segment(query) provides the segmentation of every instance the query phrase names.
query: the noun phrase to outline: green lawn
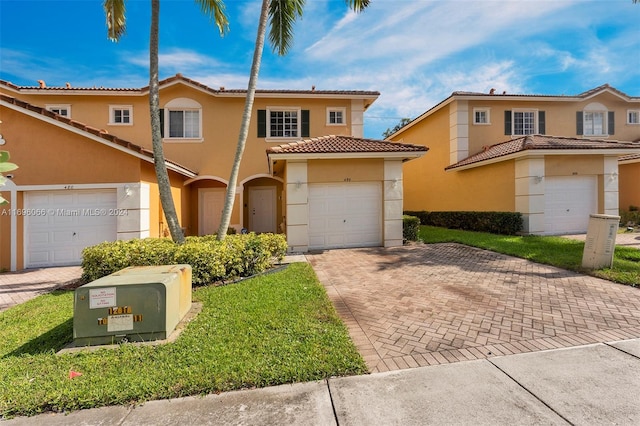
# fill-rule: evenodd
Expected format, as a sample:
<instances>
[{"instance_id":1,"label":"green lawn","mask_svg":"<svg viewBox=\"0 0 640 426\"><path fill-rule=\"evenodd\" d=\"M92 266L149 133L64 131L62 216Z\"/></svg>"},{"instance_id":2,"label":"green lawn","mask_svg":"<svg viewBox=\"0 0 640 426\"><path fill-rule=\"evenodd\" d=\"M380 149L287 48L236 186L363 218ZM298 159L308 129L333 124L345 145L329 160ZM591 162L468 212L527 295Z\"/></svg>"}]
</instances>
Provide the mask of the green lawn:
<instances>
[{"instance_id":1,"label":"green lawn","mask_svg":"<svg viewBox=\"0 0 640 426\"><path fill-rule=\"evenodd\" d=\"M322 379L326 377L366 373L366 366L327 297L326 293L308 264L291 264L285 270L222 287L201 287L194 292L194 301L203 302L203 310L186 328L175 343L153 347L124 344L114 350L102 349L95 352L55 355L56 351L72 340L73 292L53 292L12 308L0 314L0 416L33 415L47 410L62 411L116 404L130 404L150 400ZM83 375L69 380L69 370L80 371Z\"/></svg>"},{"instance_id":2,"label":"green lawn","mask_svg":"<svg viewBox=\"0 0 640 426\"><path fill-rule=\"evenodd\" d=\"M419 238L426 243L455 242L485 249L567 269L585 273L617 282L634 286L640 286L640 250L628 247L615 247L613 268L595 270L586 270L581 267L584 246L584 242L560 237L534 236L510 236L476 232L456 230L427 226L421 226Z\"/></svg>"}]
</instances>

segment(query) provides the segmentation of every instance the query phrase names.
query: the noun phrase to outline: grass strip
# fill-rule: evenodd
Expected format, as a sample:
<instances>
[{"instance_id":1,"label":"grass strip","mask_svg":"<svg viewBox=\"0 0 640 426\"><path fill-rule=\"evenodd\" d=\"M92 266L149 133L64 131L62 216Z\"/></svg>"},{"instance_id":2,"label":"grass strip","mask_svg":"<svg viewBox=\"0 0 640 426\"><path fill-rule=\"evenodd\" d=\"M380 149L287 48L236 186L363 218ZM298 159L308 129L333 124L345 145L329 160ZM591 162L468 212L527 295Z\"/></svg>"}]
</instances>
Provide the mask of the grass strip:
<instances>
[{"instance_id":1,"label":"grass strip","mask_svg":"<svg viewBox=\"0 0 640 426\"><path fill-rule=\"evenodd\" d=\"M425 243L455 242L530 260L539 263L546 264L595 276L619 283L630 285L635 287L640 286L640 250L634 248L616 246L614 254L614 261L612 267L595 270L586 269L581 266L585 242L566 238L550 236L510 236L442 228L429 226L421 226L419 237Z\"/></svg>"},{"instance_id":2,"label":"grass strip","mask_svg":"<svg viewBox=\"0 0 640 426\"><path fill-rule=\"evenodd\" d=\"M291 264L286 270L222 287L201 287L194 292L194 299L203 303L203 310L186 328L175 343L153 347L124 344L113 350L103 349L93 352L55 355L56 351L72 340L73 292L57 292L39 297L0 313L0 384L0 415L6 418L18 415L31 415L47 411L65 411L109 405L139 403L143 401L323 379L327 377L366 373L366 366L311 268L307 263ZM81 376L69 380L69 370L81 372Z\"/></svg>"}]
</instances>

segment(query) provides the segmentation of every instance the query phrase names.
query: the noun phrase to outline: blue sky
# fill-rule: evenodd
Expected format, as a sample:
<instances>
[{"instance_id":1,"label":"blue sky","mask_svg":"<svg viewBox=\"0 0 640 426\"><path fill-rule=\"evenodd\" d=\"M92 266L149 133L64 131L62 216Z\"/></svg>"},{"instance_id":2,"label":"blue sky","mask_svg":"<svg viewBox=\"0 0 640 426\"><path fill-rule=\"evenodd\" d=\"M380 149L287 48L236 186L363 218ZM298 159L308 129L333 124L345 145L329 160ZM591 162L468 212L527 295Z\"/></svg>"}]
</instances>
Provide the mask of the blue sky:
<instances>
[{"instance_id":1,"label":"blue sky","mask_svg":"<svg viewBox=\"0 0 640 426\"><path fill-rule=\"evenodd\" d=\"M265 49L259 83L259 88L310 89L378 90L382 95L365 114L365 136L379 138L384 130L395 125L403 117L415 117L458 90L488 92L492 87L501 93L576 94L607 83L630 95L640 96L640 5L628 0L451 0L372 0L369 8L361 14L350 13L343 0L307 0L304 17L296 26L294 47L286 57L280 57ZM101 0L50 1L0 0L0 78L21 85L34 85L41 78L50 86L63 86L68 81L74 86L141 87L148 85L148 48L150 4L148 0L127 1L128 31L119 43L108 42ZM178 72L213 87L246 89L260 4L257 0L226 0L231 31L223 38L192 0L161 0L160 77L165 78Z\"/></svg>"}]
</instances>

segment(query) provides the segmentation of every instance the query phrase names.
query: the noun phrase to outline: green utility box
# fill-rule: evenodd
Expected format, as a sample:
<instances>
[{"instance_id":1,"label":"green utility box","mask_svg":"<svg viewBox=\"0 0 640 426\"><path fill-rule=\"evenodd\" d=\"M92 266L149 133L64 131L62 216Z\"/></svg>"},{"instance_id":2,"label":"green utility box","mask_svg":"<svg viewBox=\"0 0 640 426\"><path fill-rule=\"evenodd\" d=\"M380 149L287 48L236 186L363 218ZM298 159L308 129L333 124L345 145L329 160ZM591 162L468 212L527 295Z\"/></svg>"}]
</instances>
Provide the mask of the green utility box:
<instances>
[{"instance_id":1,"label":"green utility box","mask_svg":"<svg viewBox=\"0 0 640 426\"><path fill-rule=\"evenodd\" d=\"M138 275L172 273L178 273L180 277L180 290L179 313L181 319L188 313L191 308L192 302L192 269L190 265L186 264L178 264L176 265L144 266L126 268L112 274L112 276L119 275L129 275L134 274Z\"/></svg>"},{"instance_id":2,"label":"green utility box","mask_svg":"<svg viewBox=\"0 0 640 426\"><path fill-rule=\"evenodd\" d=\"M73 332L75 346L97 345L118 343L122 341L145 341L166 339L191 307L191 267L187 265L168 265L153 267L134 267L125 269L75 289Z\"/></svg>"}]
</instances>

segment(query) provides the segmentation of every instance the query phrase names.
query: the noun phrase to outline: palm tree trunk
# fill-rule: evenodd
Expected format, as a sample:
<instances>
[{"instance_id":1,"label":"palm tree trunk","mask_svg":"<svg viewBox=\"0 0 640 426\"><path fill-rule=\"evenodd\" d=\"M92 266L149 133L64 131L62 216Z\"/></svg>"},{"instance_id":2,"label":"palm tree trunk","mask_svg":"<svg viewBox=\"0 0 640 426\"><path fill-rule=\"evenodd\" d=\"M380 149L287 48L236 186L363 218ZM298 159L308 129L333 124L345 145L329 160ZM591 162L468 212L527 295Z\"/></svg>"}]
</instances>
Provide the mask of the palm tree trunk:
<instances>
[{"instance_id":1,"label":"palm tree trunk","mask_svg":"<svg viewBox=\"0 0 640 426\"><path fill-rule=\"evenodd\" d=\"M152 142L155 169L159 190L161 203L170 233L173 241L179 244L183 243L185 239L177 215L171 190L171 186L165 163L160 125L159 90L158 64L159 60L158 54L159 38L159 0L151 0L152 9L150 36L149 100L151 124Z\"/></svg>"},{"instance_id":2,"label":"palm tree trunk","mask_svg":"<svg viewBox=\"0 0 640 426\"><path fill-rule=\"evenodd\" d=\"M217 240L222 240L225 238L230 222L236 194L236 188L240 166L248 135L249 126L251 121L251 116L255 95L255 93L264 45L270 0L263 0L255 44L250 77L249 81L240 131L237 143L237 147L229 181L226 193L225 203L220 224L217 235Z\"/></svg>"}]
</instances>

